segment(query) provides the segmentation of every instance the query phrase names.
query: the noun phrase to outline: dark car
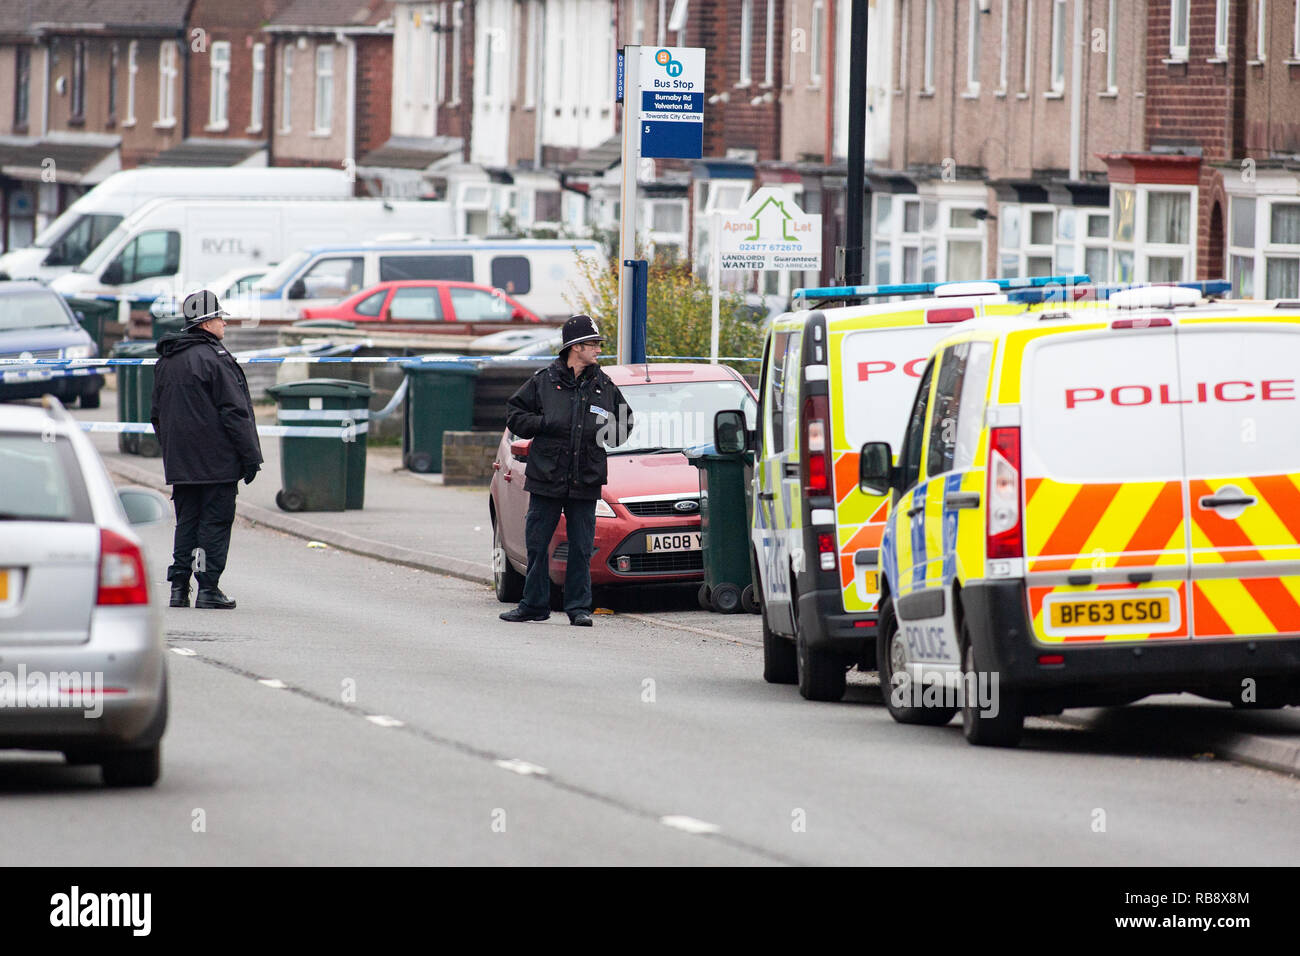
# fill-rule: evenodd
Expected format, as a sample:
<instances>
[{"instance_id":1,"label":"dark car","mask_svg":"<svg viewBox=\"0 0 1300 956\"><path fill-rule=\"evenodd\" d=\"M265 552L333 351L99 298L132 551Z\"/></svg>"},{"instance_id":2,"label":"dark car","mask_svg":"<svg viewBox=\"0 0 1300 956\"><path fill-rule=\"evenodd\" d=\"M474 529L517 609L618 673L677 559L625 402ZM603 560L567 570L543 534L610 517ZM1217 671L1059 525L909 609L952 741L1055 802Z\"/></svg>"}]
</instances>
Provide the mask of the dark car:
<instances>
[{"instance_id":1,"label":"dark car","mask_svg":"<svg viewBox=\"0 0 1300 956\"><path fill-rule=\"evenodd\" d=\"M97 348L92 338L80 325L63 297L40 283L28 281L0 282L0 359L81 359L97 357ZM104 379L101 374L79 370L70 375L59 367L23 368L0 364L0 400L31 398L52 393L66 403L79 399L83 408L98 408Z\"/></svg>"}]
</instances>

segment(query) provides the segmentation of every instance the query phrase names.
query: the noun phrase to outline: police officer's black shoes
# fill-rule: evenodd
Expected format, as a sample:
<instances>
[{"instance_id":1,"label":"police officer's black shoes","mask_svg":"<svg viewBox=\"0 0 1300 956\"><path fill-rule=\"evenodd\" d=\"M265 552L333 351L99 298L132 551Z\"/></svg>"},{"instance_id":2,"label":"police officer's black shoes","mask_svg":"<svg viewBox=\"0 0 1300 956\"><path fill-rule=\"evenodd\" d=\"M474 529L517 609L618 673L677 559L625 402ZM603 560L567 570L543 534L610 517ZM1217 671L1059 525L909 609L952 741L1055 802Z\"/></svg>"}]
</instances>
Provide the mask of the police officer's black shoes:
<instances>
[{"instance_id":1,"label":"police officer's black shoes","mask_svg":"<svg viewBox=\"0 0 1300 956\"><path fill-rule=\"evenodd\" d=\"M173 583L171 588L170 607L190 607L190 587L188 582L183 583Z\"/></svg>"},{"instance_id":2,"label":"police officer's black shoes","mask_svg":"<svg viewBox=\"0 0 1300 956\"><path fill-rule=\"evenodd\" d=\"M527 611L522 605L508 611L502 612L499 616L502 621L513 622L546 621L549 617L549 611L537 612Z\"/></svg>"},{"instance_id":3,"label":"police officer's black shoes","mask_svg":"<svg viewBox=\"0 0 1300 956\"><path fill-rule=\"evenodd\" d=\"M236 608L236 601L229 598L217 588L199 589L195 603L195 608L232 609Z\"/></svg>"},{"instance_id":4,"label":"police officer's black shoes","mask_svg":"<svg viewBox=\"0 0 1300 956\"><path fill-rule=\"evenodd\" d=\"M579 611L570 616L570 624L573 626L580 626L589 627L593 626L593 620L591 615L584 611Z\"/></svg>"}]
</instances>

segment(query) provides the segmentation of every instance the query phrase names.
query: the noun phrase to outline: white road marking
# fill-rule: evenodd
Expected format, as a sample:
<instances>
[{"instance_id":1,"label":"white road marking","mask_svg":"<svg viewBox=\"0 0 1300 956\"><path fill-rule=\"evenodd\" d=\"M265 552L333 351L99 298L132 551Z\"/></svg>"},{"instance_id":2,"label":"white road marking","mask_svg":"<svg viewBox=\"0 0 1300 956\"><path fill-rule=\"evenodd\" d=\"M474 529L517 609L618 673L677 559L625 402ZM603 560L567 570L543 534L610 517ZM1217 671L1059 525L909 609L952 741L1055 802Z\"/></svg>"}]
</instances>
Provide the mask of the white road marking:
<instances>
[{"instance_id":1,"label":"white road marking","mask_svg":"<svg viewBox=\"0 0 1300 956\"><path fill-rule=\"evenodd\" d=\"M274 689L284 689L288 686L279 679L259 679L258 682L266 687Z\"/></svg>"},{"instance_id":2,"label":"white road marking","mask_svg":"<svg viewBox=\"0 0 1300 956\"><path fill-rule=\"evenodd\" d=\"M172 652L181 656L195 656L197 653L193 650L188 648L174 647L176 648L171 648Z\"/></svg>"},{"instance_id":3,"label":"white road marking","mask_svg":"<svg viewBox=\"0 0 1300 956\"><path fill-rule=\"evenodd\" d=\"M720 826L687 816L681 815L670 815L659 818L661 824L693 834L710 834L720 832Z\"/></svg>"},{"instance_id":4,"label":"white road marking","mask_svg":"<svg viewBox=\"0 0 1300 956\"><path fill-rule=\"evenodd\" d=\"M545 776L550 772L544 767L516 758L506 760L494 760L495 765L502 769L522 775L532 775Z\"/></svg>"},{"instance_id":5,"label":"white road marking","mask_svg":"<svg viewBox=\"0 0 1300 956\"><path fill-rule=\"evenodd\" d=\"M397 719L386 715L367 715L366 720L378 726L392 728L405 726L403 721Z\"/></svg>"}]
</instances>

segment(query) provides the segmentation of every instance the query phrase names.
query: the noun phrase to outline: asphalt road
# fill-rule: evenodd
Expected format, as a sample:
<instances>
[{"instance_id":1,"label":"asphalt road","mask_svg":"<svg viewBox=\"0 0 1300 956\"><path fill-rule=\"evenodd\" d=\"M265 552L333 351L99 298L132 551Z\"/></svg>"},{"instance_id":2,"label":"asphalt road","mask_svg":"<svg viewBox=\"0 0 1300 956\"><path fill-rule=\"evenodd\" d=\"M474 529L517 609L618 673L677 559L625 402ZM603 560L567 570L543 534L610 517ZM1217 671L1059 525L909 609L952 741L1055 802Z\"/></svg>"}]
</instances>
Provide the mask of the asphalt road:
<instances>
[{"instance_id":1,"label":"asphalt road","mask_svg":"<svg viewBox=\"0 0 1300 956\"><path fill-rule=\"evenodd\" d=\"M656 609L686 622L691 596L632 600L588 629L569 627L562 613L541 624L505 625L489 589L352 555L240 523L223 588L241 604L234 612L167 609L173 717L164 742L164 777L153 790L115 791L101 788L95 768L65 767L59 757L0 756L0 789L6 824L0 864L92 865L97 864L1290 864L1300 857L1300 780L1176 751L1122 716L1106 735L1034 720L1021 747L1010 752L969 747L956 723L942 730L897 726L879 703L879 689L855 674L844 704L804 703L793 688L764 685L758 648L648 621ZM156 579L161 579L172 528L145 528Z\"/></svg>"}]
</instances>

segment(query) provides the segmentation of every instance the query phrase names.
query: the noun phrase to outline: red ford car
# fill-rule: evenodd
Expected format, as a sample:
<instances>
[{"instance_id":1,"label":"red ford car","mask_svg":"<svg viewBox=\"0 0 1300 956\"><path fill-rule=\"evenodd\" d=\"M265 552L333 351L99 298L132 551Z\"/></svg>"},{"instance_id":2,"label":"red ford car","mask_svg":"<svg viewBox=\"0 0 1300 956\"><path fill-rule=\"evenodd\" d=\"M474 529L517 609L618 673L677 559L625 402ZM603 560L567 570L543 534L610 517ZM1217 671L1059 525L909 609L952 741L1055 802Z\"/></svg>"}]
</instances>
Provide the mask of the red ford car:
<instances>
[{"instance_id":1,"label":"red ford car","mask_svg":"<svg viewBox=\"0 0 1300 956\"><path fill-rule=\"evenodd\" d=\"M699 507L699 474L682 453L683 448L712 441L714 414L726 408L744 408L753 427L757 402L753 391L741 375L727 366L673 364L607 366L604 370L619 388L634 412L634 430L625 444L608 451L608 481L596 510L596 532L590 572L593 587L651 583L689 583L703 581ZM499 601L516 604L521 597L527 565L525 522L529 496L523 488L530 440L518 439L507 430L503 435L494 464L489 503L494 536L494 584ZM548 551L553 595L562 587L568 550L565 518L561 519Z\"/></svg>"},{"instance_id":2,"label":"red ford car","mask_svg":"<svg viewBox=\"0 0 1300 956\"><path fill-rule=\"evenodd\" d=\"M516 327L521 323L539 323L540 318L501 290L473 283L445 280L393 280L379 283L356 293L333 305L303 308L301 318L306 319L337 319L367 324L376 323L391 330L483 334Z\"/></svg>"}]
</instances>

